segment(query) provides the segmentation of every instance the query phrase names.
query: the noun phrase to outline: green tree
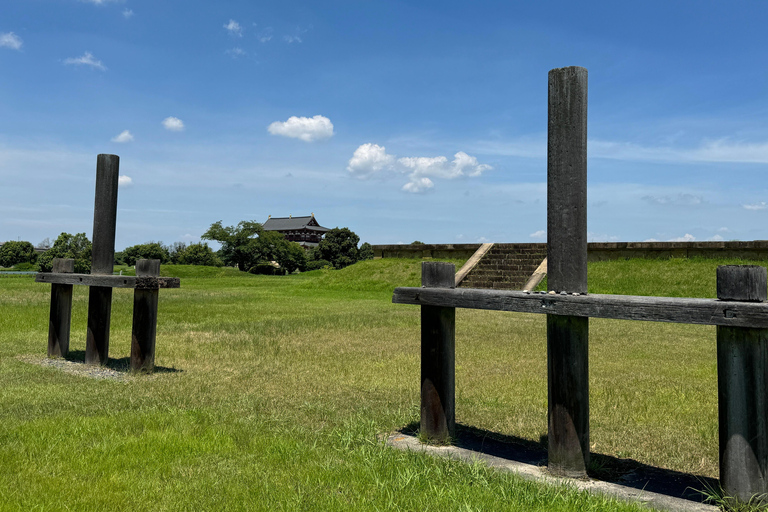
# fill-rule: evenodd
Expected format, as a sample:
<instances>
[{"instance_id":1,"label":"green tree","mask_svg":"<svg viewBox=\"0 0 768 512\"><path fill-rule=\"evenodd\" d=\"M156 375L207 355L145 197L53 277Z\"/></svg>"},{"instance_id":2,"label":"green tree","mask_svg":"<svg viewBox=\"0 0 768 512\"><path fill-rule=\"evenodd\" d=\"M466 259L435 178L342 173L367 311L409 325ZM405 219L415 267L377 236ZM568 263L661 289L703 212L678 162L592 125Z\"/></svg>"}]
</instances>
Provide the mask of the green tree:
<instances>
[{"instance_id":1,"label":"green tree","mask_svg":"<svg viewBox=\"0 0 768 512\"><path fill-rule=\"evenodd\" d=\"M138 259L159 259L163 264L171 262L171 259L168 250L159 242L148 242L144 244L139 244L125 248L122 252L122 259L126 265L133 266Z\"/></svg>"},{"instance_id":2,"label":"green tree","mask_svg":"<svg viewBox=\"0 0 768 512\"><path fill-rule=\"evenodd\" d=\"M52 248L38 257L38 269L42 272L52 272L52 262L54 258L70 258L74 259L74 269L76 273L89 273L91 268L91 255L92 245L84 233L78 233L74 235L64 232L59 235Z\"/></svg>"},{"instance_id":3,"label":"green tree","mask_svg":"<svg viewBox=\"0 0 768 512\"><path fill-rule=\"evenodd\" d=\"M11 267L20 263L34 263L37 259L37 255L32 244L26 241L7 241L0 248L0 267Z\"/></svg>"},{"instance_id":4,"label":"green tree","mask_svg":"<svg viewBox=\"0 0 768 512\"><path fill-rule=\"evenodd\" d=\"M366 242L360 246L358 254L358 261L369 260L374 259L374 253L373 248L371 244Z\"/></svg>"},{"instance_id":5,"label":"green tree","mask_svg":"<svg viewBox=\"0 0 768 512\"><path fill-rule=\"evenodd\" d=\"M317 246L318 254L320 258L331 262L335 269L341 269L358 261L358 248L359 238L354 232L347 228L339 228L337 227L326 232L324 237Z\"/></svg>"},{"instance_id":6,"label":"green tree","mask_svg":"<svg viewBox=\"0 0 768 512\"><path fill-rule=\"evenodd\" d=\"M281 269L288 273L291 273L298 269L302 271L306 269L307 258L304 249L297 243L288 241L280 233L273 231L262 231L257 239L256 246L258 253L258 262L265 262L274 261L279 264Z\"/></svg>"},{"instance_id":7,"label":"green tree","mask_svg":"<svg viewBox=\"0 0 768 512\"><path fill-rule=\"evenodd\" d=\"M179 260L184 252L186 251L187 247L187 243L177 241L173 243L170 247L166 247L170 255L171 263L180 264Z\"/></svg>"},{"instance_id":8,"label":"green tree","mask_svg":"<svg viewBox=\"0 0 768 512\"><path fill-rule=\"evenodd\" d=\"M183 250L177 252L176 263L180 264L195 265L214 266L219 267L223 266L223 262L209 246L207 243L188 244Z\"/></svg>"},{"instance_id":9,"label":"green tree","mask_svg":"<svg viewBox=\"0 0 768 512\"><path fill-rule=\"evenodd\" d=\"M253 237L263 232L261 225L254 221L242 221L236 226L223 226L221 220L211 225L201 238L207 240L213 240L222 244L220 255L225 264L235 266L242 271L246 271L260 260L260 251L258 245L258 240Z\"/></svg>"}]
</instances>

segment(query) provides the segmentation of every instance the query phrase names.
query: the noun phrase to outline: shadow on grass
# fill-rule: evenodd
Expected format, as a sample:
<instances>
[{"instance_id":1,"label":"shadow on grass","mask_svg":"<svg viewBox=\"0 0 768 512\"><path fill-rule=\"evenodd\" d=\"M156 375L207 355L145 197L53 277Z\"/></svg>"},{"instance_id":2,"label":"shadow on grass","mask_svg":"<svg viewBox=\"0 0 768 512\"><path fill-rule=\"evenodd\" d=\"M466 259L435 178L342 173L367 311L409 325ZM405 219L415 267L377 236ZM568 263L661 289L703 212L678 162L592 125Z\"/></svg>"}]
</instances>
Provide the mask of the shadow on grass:
<instances>
[{"instance_id":1,"label":"shadow on grass","mask_svg":"<svg viewBox=\"0 0 768 512\"><path fill-rule=\"evenodd\" d=\"M105 367L117 372L130 373L130 357L125 357L121 358L109 358ZM85 351L81 350L77 350L73 351L70 351L65 359L71 362L84 363L85 361ZM154 373L178 373L184 371L179 369L160 366L154 366Z\"/></svg>"},{"instance_id":2,"label":"shadow on grass","mask_svg":"<svg viewBox=\"0 0 768 512\"><path fill-rule=\"evenodd\" d=\"M720 488L717 479L648 465L632 459L621 458L592 452L590 458L589 476L595 479L617 484L635 489L651 492L701 503L707 498L701 491ZM548 440L546 435L541 436L539 442L514 436L501 434L469 426L456 424L456 436L452 441L453 446L516 462L539 466L547 466L547 448ZM412 422L400 430L404 434L416 436L419 431L419 422Z\"/></svg>"}]
</instances>

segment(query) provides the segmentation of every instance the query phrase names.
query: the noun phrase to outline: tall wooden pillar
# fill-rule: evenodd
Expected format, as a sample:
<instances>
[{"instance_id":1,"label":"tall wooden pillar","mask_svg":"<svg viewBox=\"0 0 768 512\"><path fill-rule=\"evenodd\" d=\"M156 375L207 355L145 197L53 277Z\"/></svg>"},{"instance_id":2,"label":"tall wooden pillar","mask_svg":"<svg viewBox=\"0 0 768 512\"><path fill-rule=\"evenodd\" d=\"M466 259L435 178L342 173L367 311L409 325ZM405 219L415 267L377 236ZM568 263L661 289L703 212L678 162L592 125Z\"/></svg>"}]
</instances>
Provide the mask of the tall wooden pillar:
<instances>
[{"instance_id":1,"label":"tall wooden pillar","mask_svg":"<svg viewBox=\"0 0 768 512\"><path fill-rule=\"evenodd\" d=\"M72 302L73 296L73 284L51 284L51 298L49 322L48 351L48 357L64 357L68 355L70 336ZM74 260L70 258L54 258L52 264L52 273L74 273Z\"/></svg>"},{"instance_id":2,"label":"tall wooden pillar","mask_svg":"<svg viewBox=\"0 0 768 512\"><path fill-rule=\"evenodd\" d=\"M587 293L587 69L579 67L567 67L549 71L548 120L548 155L547 190L548 196L547 233L548 291L558 293ZM548 386L548 469L555 474L574 477L585 477L589 458L588 317L547 315Z\"/></svg>"},{"instance_id":3,"label":"tall wooden pillar","mask_svg":"<svg viewBox=\"0 0 768 512\"><path fill-rule=\"evenodd\" d=\"M421 434L429 440L444 441L455 435L455 307L421 306L421 420L420 424ZM453 288L455 281L455 265L435 262L422 262L422 287Z\"/></svg>"},{"instance_id":4,"label":"tall wooden pillar","mask_svg":"<svg viewBox=\"0 0 768 512\"><path fill-rule=\"evenodd\" d=\"M748 503L755 497L762 501L768 492L768 329L717 326L717 337L720 483L726 495L743 503ZM768 293L768 274L764 266L720 266L717 270L717 295L720 300L747 302L764 302Z\"/></svg>"},{"instance_id":5,"label":"tall wooden pillar","mask_svg":"<svg viewBox=\"0 0 768 512\"><path fill-rule=\"evenodd\" d=\"M112 275L114 262L114 250L116 226L119 167L119 159L117 155L100 154L97 158L97 174L96 179L91 274L104 275ZM109 334L111 315L112 287L93 287L89 288L89 302L85 362L89 364L106 364L108 360Z\"/></svg>"}]
</instances>

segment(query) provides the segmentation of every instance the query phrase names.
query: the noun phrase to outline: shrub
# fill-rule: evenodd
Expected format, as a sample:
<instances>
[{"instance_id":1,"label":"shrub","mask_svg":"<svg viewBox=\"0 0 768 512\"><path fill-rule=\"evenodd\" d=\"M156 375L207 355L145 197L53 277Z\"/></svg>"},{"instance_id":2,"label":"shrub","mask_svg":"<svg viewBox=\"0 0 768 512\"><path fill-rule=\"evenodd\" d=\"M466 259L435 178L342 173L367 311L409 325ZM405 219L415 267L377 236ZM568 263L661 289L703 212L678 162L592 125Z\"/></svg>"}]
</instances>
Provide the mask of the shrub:
<instances>
[{"instance_id":1,"label":"shrub","mask_svg":"<svg viewBox=\"0 0 768 512\"><path fill-rule=\"evenodd\" d=\"M0 248L0 267L12 267L19 263L34 263L37 259L37 255L34 250L34 246L30 242L24 241L7 241Z\"/></svg>"},{"instance_id":2,"label":"shrub","mask_svg":"<svg viewBox=\"0 0 768 512\"><path fill-rule=\"evenodd\" d=\"M212 266L219 267L223 266L223 262L211 248L205 243L198 243L189 245L177 250L175 257L175 263L182 264L195 265Z\"/></svg>"},{"instance_id":3,"label":"shrub","mask_svg":"<svg viewBox=\"0 0 768 512\"><path fill-rule=\"evenodd\" d=\"M127 265L134 266L137 259L157 259L161 261L161 263L170 263L170 256L168 250L160 242L149 242L144 244L139 244L128 247L122 251L123 257L123 262Z\"/></svg>"},{"instance_id":4,"label":"shrub","mask_svg":"<svg viewBox=\"0 0 768 512\"><path fill-rule=\"evenodd\" d=\"M276 275L279 270L272 264L268 262L259 262L247 271L252 274L267 275Z\"/></svg>"},{"instance_id":5,"label":"shrub","mask_svg":"<svg viewBox=\"0 0 768 512\"><path fill-rule=\"evenodd\" d=\"M327 260L320 259L318 260L312 260L308 262L306 266L306 270L309 271L321 269L328 267L329 268L333 268L333 265Z\"/></svg>"},{"instance_id":6,"label":"shrub","mask_svg":"<svg viewBox=\"0 0 768 512\"><path fill-rule=\"evenodd\" d=\"M366 260L370 260L374 259L374 252L371 244L367 242L361 245L358 254L358 260L361 261Z\"/></svg>"}]
</instances>

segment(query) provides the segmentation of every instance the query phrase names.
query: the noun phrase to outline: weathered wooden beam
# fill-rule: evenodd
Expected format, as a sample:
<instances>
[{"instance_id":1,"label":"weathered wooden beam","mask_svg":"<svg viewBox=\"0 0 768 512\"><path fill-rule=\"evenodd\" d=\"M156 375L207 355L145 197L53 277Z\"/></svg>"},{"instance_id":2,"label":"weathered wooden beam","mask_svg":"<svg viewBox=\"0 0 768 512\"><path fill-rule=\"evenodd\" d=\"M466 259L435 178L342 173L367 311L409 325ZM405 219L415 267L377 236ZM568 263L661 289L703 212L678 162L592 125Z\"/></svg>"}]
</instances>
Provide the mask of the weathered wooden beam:
<instances>
[{"instance_id":1,"label":"weathered wooden beam","mask_svg":"<svg viewBox=\"0 0 768 512\"><path fill-rule=\"evenodd\" d=\"M158 304L159 293L158 288L146 289L137 288L134 293L134 300L131 351L130 362L132 372L139 372L152 373L154 369ZM153 260L141 259L136 261L136 276L157 278L160 270L160 260Z\"/></svg>"},{"instance_id":2,"label":"weathered wooden beam","mask_svg":"<svg viewBox=\"0 0 768 512\"><path fill-rule=\"evenodd\" d=\"M73 293L73 286L69 284L53 284L51 288L51 298L49 322L48 351L48 357L66 357L68 353L70 337L71 316ZM54 258L52 264L54 273L72 273L74 269L74 260L69 258Z\"/></svg>"},{"instance_id":3,"label":"weathered wooden beam","mask_svg":"<svg viewBox=\"0 0 768 512\"><path fill-rule=\"evenodd\" d=\"M547 244L548 290L558 292L587 293L587 69L580 67L567 67L551 70L548 75L547 228ZM547 318L548 388L548 467L551 473L573 477L585 477L589 460L589 409L588 344L589 318L581 316L562 316L549 314Z\"/></svg>"},{"instance_id":4,"label":"weathered wooden beam","mask_svg":"<svg viewBox=\"0 0 768 512\"><path fill-rule=\"evenodd\" d=\"M151 289L162 288L180 288L180 278L145 276L127 276L79 274L43 273L38 273L35 280L38 282L61 284L93 286L115 288Z\"/></svg>"},{"instance_id":5,"label":"weathered wooden beam","mask_svg":"<svg viewBox=\"0 0 768 512\"><path fill-rule=\"evenodd\" d=\"M490 310L613 319L743 327L768 328L768 303L733 302L710 299L613 295L592 294L586 295L557 295L533 293L529 294L519 291L472 289L436 289L400 287L395 289L392 303Z\"/></svg>"},{"instance_id":6,"label":"weathered wooden beam","mask_svg":"<svg viewBox=\"0 0 768 512\"><path fill-rule=\"evenodd\" d=\"M720 482L726 495L744 503L764 502L768 489L768 401L765 396L768 385L768 329L717 326L717 339ZM760 266L720 266L717 270L717 289L719 298L735 301L765 301L768 289L767 268Z\"/></svg>"},{"instance_id":7,"label":"weathered wooden beam","mask_svg":"<svg viewBox=\"0 0 768 512\"><path fill-rule=\"evenodd\" d=\"M444 441L455 435L455 308L425 305L421 309L421 400L420 431L423 436L431 440ZM422 286L429 288L453 288L455 280L455 265L436 262L422 262Z\"/></svg>"},{"instance_id":8,"label":"weathered wooden beam","mask_svg":"<svg viewBox=\"0 0 768 512\"><path fill-rule=\"evenodd\" d=\"M96 177L93 234L91 275L112 275L114 263L114 248L116 225L119 170L119 156L100 154L97 158L97 173ZM87 364L106 364L108 360L109 337L111 314L112 288L92 285L89 290L89 302L85 360Z\"/></svg>"}]
</instances>

